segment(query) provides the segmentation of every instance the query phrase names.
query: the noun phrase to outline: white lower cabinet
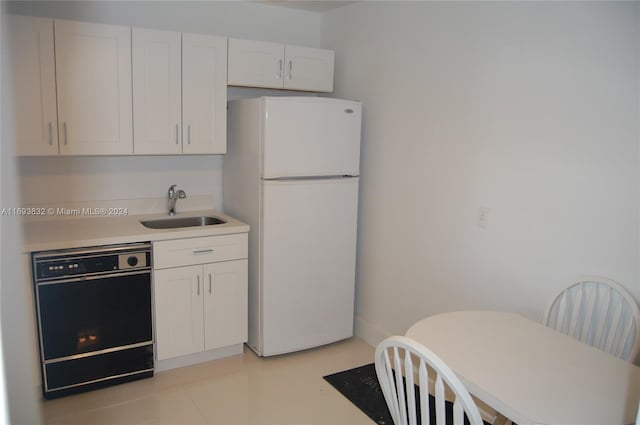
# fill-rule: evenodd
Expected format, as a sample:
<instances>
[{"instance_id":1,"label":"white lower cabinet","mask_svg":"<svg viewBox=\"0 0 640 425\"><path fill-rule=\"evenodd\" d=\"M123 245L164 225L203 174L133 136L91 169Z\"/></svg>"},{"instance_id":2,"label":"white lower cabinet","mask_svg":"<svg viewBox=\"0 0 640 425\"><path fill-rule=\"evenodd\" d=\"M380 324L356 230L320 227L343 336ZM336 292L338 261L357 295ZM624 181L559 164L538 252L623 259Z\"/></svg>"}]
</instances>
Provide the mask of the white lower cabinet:
<instances>
[{"instance_id":1,"label":"white lower cabinet","mask_svg":"<svg viewBox=\"0 0 640 425\"><path fill-rule=\"evenodd\" d=\"M158 242L154 244L154 287L156 354L157 360L165 360L245 343L247 339L248 314L247 307L248 299L247 288L248 278L247 247L247 234L241 234ZM178 267L160 268L169 263L162 261L168 253L174 253L178 250L183 253L181 262L191 264ZM199 264L198 263L219 257L222 261ZM227 249L223 255L215 258L215 252L221 250ZM235 246L234 255L229 255L228 246ZM226 260L229 256L237 256L245 258ZM185 251L191 251L191 258L184 255Z\"/></svg>"},{"instance_id":2,"label":"white lower cabinet","mask_svg":"<svg viewBox=\"0 0 640 425\"><path fill-rule=\"evenodd\" d=\"M208 350L246 342L248 329L248 313L247 309L248 301L247 285L248 275L248 262L247 259L203 265L204 277L203 285L204 293L204 349Z\"/></svg>"}]
</instances>

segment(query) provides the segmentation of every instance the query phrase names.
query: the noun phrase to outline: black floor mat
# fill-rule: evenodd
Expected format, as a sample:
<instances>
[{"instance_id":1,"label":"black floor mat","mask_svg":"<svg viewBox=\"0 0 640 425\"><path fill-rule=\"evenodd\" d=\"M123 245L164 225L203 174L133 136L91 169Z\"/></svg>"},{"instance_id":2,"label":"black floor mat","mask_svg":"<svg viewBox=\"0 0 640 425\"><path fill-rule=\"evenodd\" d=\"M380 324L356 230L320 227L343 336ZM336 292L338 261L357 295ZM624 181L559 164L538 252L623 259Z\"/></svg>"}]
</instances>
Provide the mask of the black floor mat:
<instances>
[{"instance_id":1,"label":"black floor mat","mask_svg":"<svg viewBox=\"0 0 640 425\"><path fill-rule=\"evenodd\" d=\"M375 365L373 363L322 377L328 382L375 422L380 425L393 425L390 413L387 407L375 370Z\"/></svg>"},{"instance_id":2,"label":"black floor mat","mask_svg":"<svg viewBox=\"0 0 640 425\"><path fill-rule=\"evenodd\" d=\"M384 398L375 370L375 365L373 363L322 377L348 399L376 423L380 425L393 425L392 419ZM453 424L453 406L451 402L446 402L446 424ZM430 422L435 425L435 400L430 394L429 398L430 410ZM418 420L420 423L419 404L418 406ZM465 425L469 424L465 415ZM418 396L415 401L419 401Z\"/></svg>"}]
</instances>

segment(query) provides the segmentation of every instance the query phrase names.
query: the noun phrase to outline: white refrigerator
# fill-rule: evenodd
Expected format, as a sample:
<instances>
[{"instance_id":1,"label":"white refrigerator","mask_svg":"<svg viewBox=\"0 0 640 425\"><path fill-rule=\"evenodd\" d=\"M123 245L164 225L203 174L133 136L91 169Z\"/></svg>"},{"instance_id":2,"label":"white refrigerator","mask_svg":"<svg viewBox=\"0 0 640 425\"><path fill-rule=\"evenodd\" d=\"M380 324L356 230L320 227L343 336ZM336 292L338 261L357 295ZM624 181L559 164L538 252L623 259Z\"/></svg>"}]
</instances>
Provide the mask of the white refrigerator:
<instances>
[{"instance_id":1,"label":"white refrigerator","mask_svg":"<svg viewBox=\"0 0 640 425\"><path fill-rule=\"evenodd\" d=\"M353 335L357 217L361 123L361 102L313 97L262 97L230 101L228 105L228 150L224 160L223 183L224 211L250 224L249 241L249 346L262 357L297 351L349 338Z\"/></svg>"}]
</instances>

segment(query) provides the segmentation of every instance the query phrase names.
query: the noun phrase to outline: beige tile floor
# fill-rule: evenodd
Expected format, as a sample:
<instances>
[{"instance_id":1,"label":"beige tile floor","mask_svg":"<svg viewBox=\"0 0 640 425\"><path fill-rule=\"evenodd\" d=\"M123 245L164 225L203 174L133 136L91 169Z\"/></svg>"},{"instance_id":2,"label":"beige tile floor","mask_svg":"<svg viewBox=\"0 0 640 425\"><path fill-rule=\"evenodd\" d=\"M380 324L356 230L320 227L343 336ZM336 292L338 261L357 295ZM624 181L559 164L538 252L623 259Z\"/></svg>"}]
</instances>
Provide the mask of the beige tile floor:
<instances>
[{"instance_id":1,"label":"beige tile floor","mask_svg":"<svg viewBox=\"0 0 640 425\"><path fill-rule=\"evenodd\" d=\"M373 362L374 348L356 338L299 353L261 359L246 347L244 354L206 363L158 373L152 378L58 399L41 402L43 422L47 424L300 424L372 424L373 422L324 380L321 376Z\"/></svg>"}]
</instances>

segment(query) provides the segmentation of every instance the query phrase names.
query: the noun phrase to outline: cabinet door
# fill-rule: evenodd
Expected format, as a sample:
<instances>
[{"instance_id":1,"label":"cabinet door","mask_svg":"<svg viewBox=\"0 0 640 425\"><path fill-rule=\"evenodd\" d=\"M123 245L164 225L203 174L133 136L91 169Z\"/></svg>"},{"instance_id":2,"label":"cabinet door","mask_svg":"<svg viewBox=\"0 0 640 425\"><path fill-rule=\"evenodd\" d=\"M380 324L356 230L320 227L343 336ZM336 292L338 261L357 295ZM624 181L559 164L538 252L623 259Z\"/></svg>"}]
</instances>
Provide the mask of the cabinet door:
<instances>
[{"instance_id":1,"label":"cabinet door","mask_svg":"<svg viewBox=\"0 0 640 425\"><path fill-rule=\"evenodd\" d=\"M10 17L9 25L8 46L10 68L9 73L10 84L6 91L11 97L13 129L15 133L16 151L17 155L58 155L58 134L56 101L53 23L52 19L47 19L14 15Z\"/></svg>"},{"instance_id":2,"label":"cabinet door","mask_svg":"<svg viewBox=\"0 0 640 425\"><path fill-rule=\"evenodd\" d=\"M204 310L205 350L213 349L246 342L248 329L248 295L247 291L248 279L247 259L233 261L208 264L204 266L205 289Z\"/></svg>"},{"instance_id":3,"label":"cabinet door","mask_svg":"<svg viewBox=\"0 0 640 425\"><path fill-rule=\"evenodd\" d=\"M82 155L108 155L129 154L133 153L132 134L131 42L131 29L127 27L80 22L55 20L56 70L61 154Z\"/></svg>"},{"instance_id":4,"label":"cabinet door","mask_svg":"<svg viewBox=\"0 0 640 425\"><path fill-rule=\"evenodd\" d=\"M319 49L289 45L285 46L285 66L284 89L324 92L333 92L334 59L334 52L330 50Z\"/></svg>"},{"instance_id":5,"label":"cabinet door","mask_svg":"<svg viewBox=\"0 0 640 425\"><path fill-rule=\"evenodd\" d=\"M226 152L226 92L227 70L227 38L190 34L185 33L182 40L183 64L183 81L182 85L183 113L183 154L220 154Z\"/></svg>"},{"instance_id":6,"label":"cabinet door","mask_svg":"<svg viewBox=\"0 0 640 425\"><path fill-rule=\"evenodd\" d=\"M133 28L132 33L133 99L134 135L134 154L178 154L182 152L181 105L181 33Z\"/></svg>"},{"instance_id":7,"label":"cabinet door","mask_svg":"<svg viewBox=\"0 0 640 425\"><path fill-rule=\"evenodd\" d=\"M203 285L202 266L191 266L154 271L155 334L156 334L157 359L162 360L170 358L199 352L204 349L203 306L204 289Z\"/></svg>"},{"instance_id":8,"label":"cabinet door","mask_svg":"<svg viewBox=\"0 0 640 425\"><path fill-rule=\"evenodd\" d=\"M284 64L284 45L282 44L229 38L228 71L228 85L239 86L274 88L283 88Z\"/></svg>"}]
</instances>

